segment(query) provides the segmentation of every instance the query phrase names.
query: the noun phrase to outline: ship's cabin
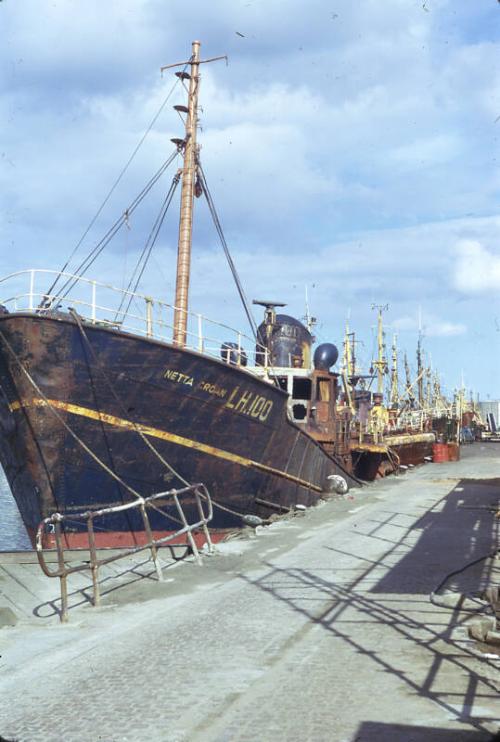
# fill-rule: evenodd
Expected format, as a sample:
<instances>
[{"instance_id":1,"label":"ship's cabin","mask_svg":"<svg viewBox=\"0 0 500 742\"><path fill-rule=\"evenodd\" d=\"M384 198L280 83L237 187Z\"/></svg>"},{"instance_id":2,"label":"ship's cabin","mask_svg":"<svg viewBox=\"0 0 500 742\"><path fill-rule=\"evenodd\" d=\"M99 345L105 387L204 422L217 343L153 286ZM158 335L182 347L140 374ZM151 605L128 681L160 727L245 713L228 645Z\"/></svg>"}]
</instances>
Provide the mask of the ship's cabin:
<instances>
[{"instance_id":1,"label":"ship's cabin","mask_svg":"<svg viewBox=\"0 0 500 742\"><path fill-rule=\"evenodd\" d=\"M334 417L337 397L338 383L338 375L327 372L311 371L307 369L289 368L274 369L268 377L276 382L279 387L288 393L289 397L288 409L290 417L295 423L307 425L309 422L326 423Z\"/></svg>"}]
</instances>

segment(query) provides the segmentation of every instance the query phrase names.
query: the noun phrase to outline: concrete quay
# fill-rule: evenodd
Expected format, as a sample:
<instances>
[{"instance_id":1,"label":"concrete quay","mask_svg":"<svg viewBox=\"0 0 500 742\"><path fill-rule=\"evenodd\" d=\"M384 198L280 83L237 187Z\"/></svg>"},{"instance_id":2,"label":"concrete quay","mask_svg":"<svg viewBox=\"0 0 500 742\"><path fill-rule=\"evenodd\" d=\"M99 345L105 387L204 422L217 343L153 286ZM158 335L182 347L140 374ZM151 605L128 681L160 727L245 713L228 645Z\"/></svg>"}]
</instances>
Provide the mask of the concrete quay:
<instances>
[{"instance_id":1,"label":"concrete quay","mask_svg":"<svg viewBox=\"0 0 500 742\"><path fill-rule=\"evenodd\" d=\"M91 576L76 575L71 583L70 622L62 626L57 620L57 581L40 576L28 560L0 559L0 613L14 618L0 629L0 736L20 742L474 742L492 741L500 726L500 648L479 643L469 637L468 625L488 610L477 596L485 587L500 584L499 523L493 516L500 499L500 444L476 444L463 448L461 462L428 465L351 492L347 498L332 500L304 514L225 543L199 567L192 562L165 560L165 582L157 583L153 567L145 555L134 562L119 562L102 577L103 603L99 609L89 606Z\"/></svg>"}]
</instances>

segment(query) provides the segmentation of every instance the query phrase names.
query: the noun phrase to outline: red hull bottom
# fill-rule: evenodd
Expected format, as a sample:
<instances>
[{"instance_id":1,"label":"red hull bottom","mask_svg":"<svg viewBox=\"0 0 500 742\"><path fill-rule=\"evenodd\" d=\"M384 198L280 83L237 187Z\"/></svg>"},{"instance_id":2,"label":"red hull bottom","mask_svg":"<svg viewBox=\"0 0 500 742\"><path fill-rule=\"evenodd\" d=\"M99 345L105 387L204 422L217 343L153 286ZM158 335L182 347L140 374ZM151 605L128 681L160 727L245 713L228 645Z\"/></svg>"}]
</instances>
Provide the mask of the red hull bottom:
<instances>
[{"instance_id":1,"label":"red hull bottom","mask_svg":"<svg viewBox=\"0 0 500 742\"><path fill-rule=\"evenodd\" d=\"M130 548L147 545L147 536L145 532L117 532L95 533L95 546L99 549L113 548L111 549ZM89 551L89 541L86 533L65 533L62 540L64 549ZM159 549L171 546L184 546L189 547L189 543L185 534L173 538L164 544L157 545ZM233 532L230 528L210 532L211 543L217 543L223 540L228 534ZM56 543L54 534L45 534L42 541L44 549L56 549ZM206 542L205 533L201 532L192 533L196 545L200 550ZM174 531L153 531L153 539L157 540L173 535ZM30 534L31 541L35 543L34 534Z\"/></svg>"}]
</instances>

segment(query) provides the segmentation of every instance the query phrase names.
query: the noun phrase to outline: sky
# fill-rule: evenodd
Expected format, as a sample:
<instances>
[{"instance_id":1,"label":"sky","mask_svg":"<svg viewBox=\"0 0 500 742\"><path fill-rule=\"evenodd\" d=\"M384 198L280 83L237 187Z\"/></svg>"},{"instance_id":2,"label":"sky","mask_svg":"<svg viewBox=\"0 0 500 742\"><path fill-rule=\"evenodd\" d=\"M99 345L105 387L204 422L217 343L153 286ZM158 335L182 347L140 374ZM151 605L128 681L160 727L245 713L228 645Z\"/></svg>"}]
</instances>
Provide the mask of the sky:
<instances>
[{"instance_id":1,"label":"sky","mask_svg":"<svg viewBox=\"0 0 500 742\"><path fill-rule=\"evenodd\" d=\"M462 382L482 398L500 398L500 178L498 169L500 121L500 3L496 0L256 0L167 0L55 0L1 0L0 101L3 134L1 144L0 275L29 268L61 269L172 89L168 101L78 252L81 258L123 211L173 149L169 138L182 136L182 123L171 107L186 99L171 70L160 75L160 66L189 59L193 39L200 39L202 59L227 54L228 60L203 65L200 91L201 159L226 237L248 297L287 302L286 313L304 316L306 287L310 312L317 318L316 337L341 345L346 317L359 340L358 355L367 368L374 348L375 305L389 305L384 315L388 347L395 332L414 369L419 324L426 354L449 393ZM242 327L246 321L206 206L196 202L191 309ZM175 169L153 190L151 204L138 211L88 275L124 287ZM177 217L173 206L139 290L173 303Z\"/></svg>"}]
</instances>

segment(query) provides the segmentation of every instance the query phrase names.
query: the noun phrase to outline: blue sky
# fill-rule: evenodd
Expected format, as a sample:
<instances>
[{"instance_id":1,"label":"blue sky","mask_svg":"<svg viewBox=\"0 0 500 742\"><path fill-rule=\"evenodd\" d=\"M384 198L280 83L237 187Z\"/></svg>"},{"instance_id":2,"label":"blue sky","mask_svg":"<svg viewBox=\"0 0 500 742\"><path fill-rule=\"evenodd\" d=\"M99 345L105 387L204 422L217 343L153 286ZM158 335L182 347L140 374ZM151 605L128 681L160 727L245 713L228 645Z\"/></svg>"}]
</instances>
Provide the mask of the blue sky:
<instances>
[{"instance_id":1,"label":"blue sky","mask_svg":"<svg viewBox=\"0 0 500 742\"><path fill-rule=\"evenodd\" d=\"M359 352L367 364L373 347L374 303L388 303L387 340L395 332L413 360L420 310L425 336L423 344L449 390L459 384L463 372L466 385L483 396L500 397L500 250L499 246L500 4L495 0L308 0L214 0L210 3L150 0L24 2L0 2L2 80L0 102L3 123L0 172L3 200L0 221L2 274L28 267L59 268L83 232L171 87L171 75L159 76L159 66L188 58L192 39L201 39L203 56L229 55L229 65L219 62L203 68L200 142L205 170L234 257L249 297L264 296L287 302L290 313L303 316L306 284L312 313L318 317L318 338L341 343L346 314L363 343ZM198 204L191 298L193 309L234 324L244 323L230 275L203 205ZM168 104L90 237L98 238L170 152L170 137L180 135L181 123ZM97 278L123 282L160 203L161 191L154 193L151 210L136 214L128 230L96 267ZM141 288L173 301L176 219L173 213ZM177 90L170 103L183 102Z\"/></svg>"}]
</instances>

